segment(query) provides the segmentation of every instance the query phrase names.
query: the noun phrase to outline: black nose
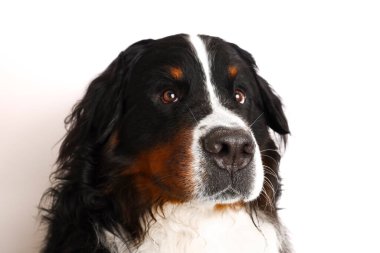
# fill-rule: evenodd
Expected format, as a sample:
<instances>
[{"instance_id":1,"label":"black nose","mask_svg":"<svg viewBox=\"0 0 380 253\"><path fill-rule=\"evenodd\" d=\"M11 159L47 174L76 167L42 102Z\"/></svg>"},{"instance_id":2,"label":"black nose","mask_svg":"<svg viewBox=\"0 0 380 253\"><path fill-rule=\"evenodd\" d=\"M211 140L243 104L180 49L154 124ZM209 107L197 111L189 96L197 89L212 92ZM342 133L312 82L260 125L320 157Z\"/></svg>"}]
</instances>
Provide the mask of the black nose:
<instances>
[{"instance_id":1,"label":"black nose","mask_svg":"<svg viewBox=\"0 0 380 253\"><path fill-rule=\"evenodd\" d=\"M253 157L254 149L254 143L250 133L242 129L216 128L206 135L203 140L203 146L206 152L213 158L215 162L220 168L228 170L231 173L238 170L243 168L249 164Z\"/></svg>"}]
</instances>

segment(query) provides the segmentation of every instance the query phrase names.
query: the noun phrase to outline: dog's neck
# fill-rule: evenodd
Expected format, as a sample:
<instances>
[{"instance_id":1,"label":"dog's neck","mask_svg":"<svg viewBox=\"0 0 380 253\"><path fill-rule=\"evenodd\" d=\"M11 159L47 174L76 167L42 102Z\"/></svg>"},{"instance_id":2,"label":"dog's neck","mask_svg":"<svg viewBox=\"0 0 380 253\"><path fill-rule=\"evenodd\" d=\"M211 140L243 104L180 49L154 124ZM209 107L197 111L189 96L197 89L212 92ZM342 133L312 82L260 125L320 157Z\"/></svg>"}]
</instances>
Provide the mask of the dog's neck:
<instances>
[{"instance_id":1,"label":"dog's neck","mask_svg":"<svg viewBox=\"0 0 380 253\"><path fill-rule=\"evenodd\" d=\"M108 248L113 249L113 252L156 253L192 252L203 253L209 252L230 253L234 252L249 253L276 253L280 252L281 244L281 237L280 233L274 224L267 219L263 213L259 212L251 217L243 207L235 206L230 207L226 206L220 207L215 207L215 205L202 205L191 203L178 205L176 204L168 204L154 214L156 221L153 221L141 245L138 248L127 245L119 238L112 236L108 233L107 240Z\"/></svg>"}]
</instances>

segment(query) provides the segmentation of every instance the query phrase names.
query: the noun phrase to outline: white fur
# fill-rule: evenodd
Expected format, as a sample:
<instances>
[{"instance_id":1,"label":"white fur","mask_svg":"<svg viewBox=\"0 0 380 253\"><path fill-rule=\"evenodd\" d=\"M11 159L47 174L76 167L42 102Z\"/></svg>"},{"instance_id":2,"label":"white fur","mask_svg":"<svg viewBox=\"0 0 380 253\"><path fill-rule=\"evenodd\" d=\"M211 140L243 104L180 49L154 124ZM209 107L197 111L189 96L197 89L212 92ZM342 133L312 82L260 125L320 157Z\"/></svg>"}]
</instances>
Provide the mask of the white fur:
<instances>
[{"instance_id":1,"label":"white fur","mask_svg":"<svg viewBox=\"0 0 380 253\"><path fill-rule=\"evenodd\" d=\"M228 209L221 211L214 210L212 205L198 204L186 203L188 204L176 205L169 204L164 207L165 218L162 214L156 214L157 222L153 223L145 239L140 247L127 249L122 241L113 235L108 237L108 245L112 245L114 252L153 253L211 253L215 252L222 253L278 253L281 247L275 228L263 214L259 212L254 218L258 228L256 228L248 214L242 209L236 210L232 209Z\"/></svg>"},{"instance_id":2,"label":"white fur","mask_svg":"<svg viewBox=\"0 0 380 253\"><path fill-rule=\"evenodd\" d=\"M261 153L253 134L250 129L248 123L246 122L236 114L222 105L217 95L215 88L215 84L213 84L210 77L211 67L211 62L204 43L199 36L190 36L190 40L204 71L206 79L205 82L210 104L213 112L200 121L194 130L193 135L192 151L194 156L194 161L193 168L195 172L195 177L196 187L195 194L197 199L202 199L204 190L204 186L202 180L202 173L206 168L201 167L202 161L202 149L199 144L199 139L211 130L217 127L222 127L241 128L250 133L256 146L254 156L254 160L255 174L250 194L248 198L243 201L251 201L258 197L262 189L264 181L264 170L261 158ZM224 201L222 203L232 203L237 201L240 199L232 199ZM213 200L208 198L205 200Z\"/></svg>"},{"instance_id":3,"label":"white fur","mask_svg":"<svg viewBox=\"0 0 380 253\"><path fill-rule=\"evenodd\" d=\"M197 55L198 59L202 66L205 74L206 80L206 87L208 91L209 98L210 104L211 102L212 109L216 109L217 107L221 106L219 100L216 95L216 93L214 87L211 82L210 74L211 70L210 65L211 62L204 43L200 37L196 35L192 35L191 37L190 35L190 40Z\"/></svg>"}]
</instances>

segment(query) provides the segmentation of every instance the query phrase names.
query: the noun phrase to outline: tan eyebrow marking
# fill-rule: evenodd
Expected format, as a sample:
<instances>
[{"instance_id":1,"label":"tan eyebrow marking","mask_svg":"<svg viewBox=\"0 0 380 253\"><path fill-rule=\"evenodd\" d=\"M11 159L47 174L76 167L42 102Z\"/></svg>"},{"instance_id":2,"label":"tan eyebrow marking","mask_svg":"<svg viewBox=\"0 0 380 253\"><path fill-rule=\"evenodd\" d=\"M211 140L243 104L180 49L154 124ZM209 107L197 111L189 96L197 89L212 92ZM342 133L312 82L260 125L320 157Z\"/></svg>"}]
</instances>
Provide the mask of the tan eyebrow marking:
<instances>
[{"instance_id":1,"label":"tan eyebrow marking","mask_svg":"<svg viewBox=\"0 0 380 253\"><path fill-rule=\"evenodd\" d=\"M228 68L228 73L230 78L235 78L238 73L238 70L236 66L232 65L231 64Z\"/></svg>"},{"instance_id":2,"label":"tan eyebrow marking","mask_svg":"<svg viewBox=\"0 0 380 253\"><path fill-rule=\"evenodd\" d=\"M170 74L175 80L179 80L183 78L183 72L181 68L177 67L170 67Z\"/></svg>"}]
</instances>

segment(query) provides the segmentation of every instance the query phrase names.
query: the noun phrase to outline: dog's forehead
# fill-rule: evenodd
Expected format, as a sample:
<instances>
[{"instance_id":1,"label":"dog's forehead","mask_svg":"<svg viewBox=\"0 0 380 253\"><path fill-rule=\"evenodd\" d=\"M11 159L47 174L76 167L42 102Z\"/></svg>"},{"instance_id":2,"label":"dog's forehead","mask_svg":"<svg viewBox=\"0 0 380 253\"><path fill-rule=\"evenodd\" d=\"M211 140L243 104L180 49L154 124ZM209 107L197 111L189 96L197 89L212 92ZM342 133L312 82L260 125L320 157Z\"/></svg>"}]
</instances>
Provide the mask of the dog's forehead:
<instances>
[{"instance_id":1,"label":"dog's forehead","mask_svg":"<svg viewBox=\"0 0 380 253\"><path fill-rule=\"evenodd\" d=\"M230 65L234 66L235 70L246 67L245 63L231 44L219 38L210 36L200 35L195 35L179 34L155 40L154 40L147 46L140 61L145 68L145 70L149 70L149 67L154 68L159 68L168 65L170 65L183 68L184 73L198 70L214 72L211 74L219 74L220 69L227 73L231 70ZM206 50L210 69L206 70L202 60L200 58L199 51L202 46ZM197 39L200 39L202 45L196 43Z\"/></svg>"},{"instance_id":2,"label":"dog's forehead","mask_svg":"<svg viewBox=\"0 0 380 253\"><path fill-rule=\"evenodd\" d=\"M160 76L172 73L175 78L173 79L180 79L177 77L187 77L202 72L196 56L191 45L188 40L186 35L181 34L151 41L151 42L144 47L136 62L135 66L133 66L134 72L131 74L137 75L137 78L145 76L150 77L160 77Z\"/></svg>"}]
</instances>

